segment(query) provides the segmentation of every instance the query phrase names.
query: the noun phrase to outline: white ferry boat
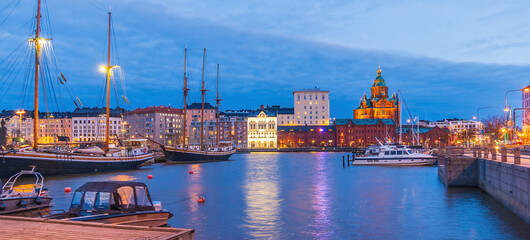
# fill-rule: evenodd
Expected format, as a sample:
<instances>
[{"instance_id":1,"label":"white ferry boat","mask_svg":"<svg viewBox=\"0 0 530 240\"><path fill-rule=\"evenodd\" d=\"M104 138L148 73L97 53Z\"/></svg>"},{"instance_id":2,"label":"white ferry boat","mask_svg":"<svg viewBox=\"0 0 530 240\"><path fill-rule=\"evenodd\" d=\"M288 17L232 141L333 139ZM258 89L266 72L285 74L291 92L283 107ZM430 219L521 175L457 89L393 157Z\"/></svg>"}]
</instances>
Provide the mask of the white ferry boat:
<instances>
[{"instance_id":1,"label":"white ferry boat","mask_svg":"<svg viewBox=\"0 0 530 240\"><path fill-rule=\"evenodd\" d=\"M378 146L372 146L367 149L364 156L354 155L352 162L352 165L384 165L407 166L432 166L438 158L427 154L413 152L412 150L404 146L394 145L382 145L382 144Z\"/></svg>"}]
</instances>

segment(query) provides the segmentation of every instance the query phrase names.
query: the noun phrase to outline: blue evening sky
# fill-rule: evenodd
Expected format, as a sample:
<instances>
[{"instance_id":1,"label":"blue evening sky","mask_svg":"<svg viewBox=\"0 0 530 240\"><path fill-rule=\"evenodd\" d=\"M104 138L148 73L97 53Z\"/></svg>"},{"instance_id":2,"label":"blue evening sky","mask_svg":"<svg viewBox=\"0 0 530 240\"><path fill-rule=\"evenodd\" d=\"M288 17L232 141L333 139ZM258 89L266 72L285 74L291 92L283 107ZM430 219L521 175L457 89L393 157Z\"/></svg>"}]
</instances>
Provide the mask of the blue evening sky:
<instances>
[{"instance_id":1,"label":"blue evening sky","mask_svg":"<svg viewBox=\"0 0 530 240\"><path fill-rule=\"evenodd\" d=\"M401 89L412 115L431 120L456 117L469 119L475 116L478 107L489 106L494 108L481 110L481 116L503 112L505 90L522 88L530 83L530 17L530 2L516 1L401 0L397 1L286 1L272 0L266 1L118 0L112 1L86 0L56 0L47 1L57 59L73 90L86 106L102 106L100 102L103 77L97 67L105 62L105 43L107 27L106 11L111 4L120 63L125 75L126 89L131 105L123 105L130 109L155 105L182 106L182 78L184 47L189 48L189 69L192 101L200 101L199 91L201 78L202 48L207 47L206 85L209 90L207 100L215 100L215 64L220 63L222 109L258 108L261 104L293 107L292 89L319 87L330 91L331 116L339 118L352 117L352 111L358 104L364 92L368 94L379 64L391 93ZM2 60L28 33L28 27L20 29L34 14L34 1L21 1L5 22L0 25L0 40L7 39L1 43L0 54ZM521 106L521 94L510 92L509 105ZM17 108L17 102L4 99L0 104L1 108ZM74 110L70 98L65 99L67 110ZM13 86L13 100L23 86ZM7 12L1 12L0 21L7 16Z\"/></svg>"}]
</instances>

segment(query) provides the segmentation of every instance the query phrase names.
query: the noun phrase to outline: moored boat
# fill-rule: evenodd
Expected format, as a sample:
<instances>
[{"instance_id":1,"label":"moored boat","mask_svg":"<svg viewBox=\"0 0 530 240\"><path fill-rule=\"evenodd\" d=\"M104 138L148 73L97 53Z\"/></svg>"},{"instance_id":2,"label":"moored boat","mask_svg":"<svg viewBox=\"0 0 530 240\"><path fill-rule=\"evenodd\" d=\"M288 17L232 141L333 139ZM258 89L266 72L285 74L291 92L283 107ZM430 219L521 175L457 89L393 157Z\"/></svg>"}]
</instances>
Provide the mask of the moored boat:
<instances>
[{"instance_id":1,"label":"moored boat","mask_svg":"<svg viewBox=\"0 0 530 240\"><path fill-rule=\"evenodd\" d=\"M4 184L0 193L0 215L10 215L32 217L41 215L44 212L48 211L52 204L52 198L48 196L48 192L44 185L44 177L38 172L34 172L35 167L30 170L23 170L11 176L5 184ZM27 175L36 177L34 184L23 184L21 185L17 182L20 177L27 177Z\"/></svg>"},{"instance_id":2,"label":"moored boat","mask_svg":"<svg viewBox=\"0 0 530 240\"><path fill-rule=\"evenodd\" d=\"M218 87L219 75L219 63L217 66L217 96L216 100L217 104L216 108L217 130L216 142L215 146L206 147L203 140L204 138L204 100L206 89L205 90L204 73L206 49L204 49L203 60L202 85L201 93L202 97L202 101L200 127L200 145L196 146L186 145L186 126L187 98L189 89L187 87L186 63L187 55L187 49L185 49L184 62L184 86L183 90L184 102L184 120L184 133L182 137L183 146L165 146L161 145L167 162L170 163L192 163L203 162L226 161L237 151L231 146L231 142L219 142L219 107L221 99L220 100Z\"/></svg>"},{"instance_id":3,"label":"moored boat","mask_svg":"<svg viewBox=\"0 0 530 240\"><path fill-rule=\"evenodd\" d=\"M396 145L384 145L380 144L379 146L372 146L366 150L364 155L354 155L352 162L353 165L383 165L406 166L432 166L436 162L437 158L433 156L421 153L415 153L410 149L404 146Z\"/></svg>"},{"instance_id":4,"label":"moored boat","mask_svg":"<svg viewBox=\"0 0 530 240\"><path fill-rule=\"evenodd\" d=\"M157 227L167 225L168 220L174 215L169 212L162 209L161 204L157 202L153 202L146 185L140 182L109 181L103 182L87 182L75 191L69 210L66 212L51 214L43 217L49 219L60 219L72 221L94 222L119 225L128 225Z\"/></svg>"},{"instance_id":5,"label":"moored boat","mask_svg":"<svg viewBox=\"0 0 530 240\"><path fill-rule=\"evenodd\" d=\"M142 146L131 142L130 146L111 147L110 143L109 104L110 85L111 81L112 69L118 66L112 66L110 61L111 25L111 14L109 11L108 58L107 66L105 66L107 83L106 86L107 99L106 114L106 125L105 147L100 151L93 149L71 151L69 143L64 145L54 144L47 146L42 146L39 142L39 95L39 85L53 84L49 78L50 74L43 71L48 69L46 64L41 65L41 61L44 63L52 57L43 55L51 53L50 49L54 45L46 43L52 38L45 38L41 35L41 0L37 0L37 10L35 34L28 42L33 45L35 58L33 67L35 80L34 85L34 94L33 139L32 148L25 148L9 150L2 149L0 152L0 177L8 177L16 173L21 169L25 169L30 166L34 166L44 175L83 173L118 170L129 169L136 168L144 162L153 159L153 154L148 151L146 143ZM61 85L66 84L66 79L63 74L56 72L57 76ZM74 102L77 107L81 103L77 97ZM44 95L47 95L45 87L41 87L44 91ZM125 102L126 97L123 96Z\"/></svg>"}]
</instances>

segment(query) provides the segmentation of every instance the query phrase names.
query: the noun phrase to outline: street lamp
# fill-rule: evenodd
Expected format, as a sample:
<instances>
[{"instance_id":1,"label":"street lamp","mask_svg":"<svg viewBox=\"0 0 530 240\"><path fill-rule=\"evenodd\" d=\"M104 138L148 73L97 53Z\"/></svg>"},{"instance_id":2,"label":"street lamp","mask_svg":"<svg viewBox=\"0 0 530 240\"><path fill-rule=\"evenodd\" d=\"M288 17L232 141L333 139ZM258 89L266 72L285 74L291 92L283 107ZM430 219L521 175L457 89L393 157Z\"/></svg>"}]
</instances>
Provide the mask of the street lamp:
<instances>
[{"instance_id":1,"label":"street lamp","mask_svg":"<svg viewBox=\"0 0 530 240\"><path fill-rule=\"evenodd\" d=\"M481 139L482 134L481 129L482 131L482 124L480 118L480 110L489 108L493 108L490 106L484 106L486 107L481 107L477 108L477 116L478 126L479 136L478 134L479 141L478 141L480 146L481 144L481 143L482 137ZM529 87L528 89L530 89Z\"/></svg>"},{"instance_id":2,"label":"street lamp","mask_svg":"<svg viewBox=\"0 0 530 240\"><path fill-rule=\"evenodd\" d=\"M504 111L507 112L511 111L510 110L508 107L507 102L507 94L510 92L521 91L526 92L530 92L530 85L526 86L526 87L521 89L509 90L505 92L505 107Z\"/></svg>"},{"instance_id":3,"label":"street lamp","mask_svg":"<svg viewBox=\"0 0 530 240\"><path fill-rule=\"evenodd\" d=\"M19 137L22 138L22 114L26 113L25 112L24 110L19 110L15 112L18 114L19 114Z\"/></svg>"}]
</instances>

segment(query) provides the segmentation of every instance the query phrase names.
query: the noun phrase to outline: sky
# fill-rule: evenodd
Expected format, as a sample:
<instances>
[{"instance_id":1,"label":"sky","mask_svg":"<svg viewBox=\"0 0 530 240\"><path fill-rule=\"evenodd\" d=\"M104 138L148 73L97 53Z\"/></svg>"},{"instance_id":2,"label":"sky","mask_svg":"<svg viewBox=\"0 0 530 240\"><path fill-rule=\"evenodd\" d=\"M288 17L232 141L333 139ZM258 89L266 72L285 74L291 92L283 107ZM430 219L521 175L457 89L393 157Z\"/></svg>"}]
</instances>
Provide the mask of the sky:
<instances>
[{"instance_id":1,"label":"sky","mask_svg":"<svg viewBox=\"0 0 530 240\"><path fill-rule=\"evenodd\" d=\"M102 106L101 101L104 78L98 67L106 62L105 45L108 9L111 5L115 40L114 58L124 74L125 90L130 103L119 105L129 109L157 105L182 107L182 90L184 47L188 48L188 72L190 79L190 101L200 101L200 88L203 48L206 48L206 74L207 100L215 99L216 63L220 64L220 78L221 109L257 108L261 105L277 105L293 107L293 89L318 87L330 91L330 117L351 118L363 94L369 93L379 65L391 93L401 91L412 116L432 120L455 117L469 119L476 115L479 107L492 107L480 110L480 117L503 113L505 91L529 86L530 64L530 19L522 17L530 14L530 1L471 1L436 0L430 1L408 0L386 1L271 1L127 0L57 0L46 1L52 34L55 53L60 70L67 78L74 95L80 98L84 106ZM34 17L35 1L3 0L6 11L0 11L0 59L4 60L13 49L31 35L31 29L25 24ZM0 100L0 109L17 108L21 103L16 99L24 85L15 83L7 93L8 97ZM508 99L509 105L521 106L521 93L511 92ZM73 110L72 100L65 94L66 110Z\"/></svg>"}]
</instances>

